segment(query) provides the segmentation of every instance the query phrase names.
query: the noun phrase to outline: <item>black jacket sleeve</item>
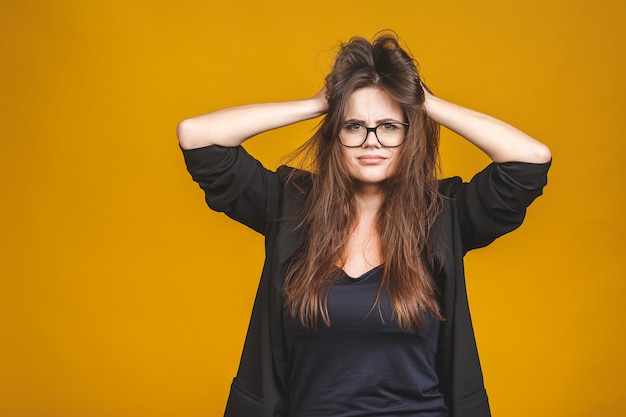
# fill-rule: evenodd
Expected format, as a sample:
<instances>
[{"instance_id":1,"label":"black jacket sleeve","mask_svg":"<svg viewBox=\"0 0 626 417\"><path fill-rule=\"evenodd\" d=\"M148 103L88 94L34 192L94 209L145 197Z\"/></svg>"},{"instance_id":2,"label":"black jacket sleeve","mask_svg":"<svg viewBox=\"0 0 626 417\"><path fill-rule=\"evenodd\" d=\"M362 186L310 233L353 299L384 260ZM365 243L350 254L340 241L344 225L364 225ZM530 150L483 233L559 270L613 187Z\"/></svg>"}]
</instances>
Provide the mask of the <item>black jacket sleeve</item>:
<instances>
[{"instance_id":1,"label":"black jacket sleeve","mask_svg":"<svg viewBox=\"0 0 626 417\"><path fill-rule=\"evenodd\" d=\"M462 243L464 252L487 245L497 238L519 227L524 219L527 207L538 197L542 194L543 187L547 184L547 175L551 162L543 164L537 164L514 162L506 163L492 163L482 171L475 175L469 183L458 184L451 196L456 204L459 215Z\"/></svg>"},{"instance_id":2,"label":"black jacket sleeve","mask_svg":"<svg viewBox=\"0 0 626 417\"><path fill-rule=\"evenodd\" d=\"M280 187L277 175L264 167L241 147L223 147L215 145L189 150L182 149L188 171L204 192L206 201L209 207L216 211L223 212L230 217L260 233L265 234L270 223L276 217L275 194L279 192Z\"/></svg>"}]
</instances>

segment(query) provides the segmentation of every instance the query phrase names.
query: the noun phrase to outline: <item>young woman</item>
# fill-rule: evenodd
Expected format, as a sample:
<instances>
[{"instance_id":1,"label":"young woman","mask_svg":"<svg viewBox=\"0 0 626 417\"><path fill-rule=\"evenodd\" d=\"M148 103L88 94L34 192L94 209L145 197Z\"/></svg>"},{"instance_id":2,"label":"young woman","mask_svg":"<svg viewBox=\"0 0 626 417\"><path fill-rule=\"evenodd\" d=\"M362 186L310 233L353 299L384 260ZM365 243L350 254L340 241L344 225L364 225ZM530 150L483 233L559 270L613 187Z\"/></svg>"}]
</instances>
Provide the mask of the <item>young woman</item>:
<instances>
[{"instance_id":1,"label":"young woman","mask_svg":"<svg viewBox=\"0 0 626 417\"><path fill-rule=\"evenodd\" d=\"M225 416L366 416L481 417L490 415L465 293L463 257L468 250L486 245L521 224L527 206L542 193L551 159L549 148L506 123L437 98L422 86L415 61L400 47L394 35L382 34L372 42L357 37L341 47L324 89L312 98L229 108L180 122L177 133L189 172L205 192L207 204L266 236L266 259L237 377L232 386ZM259 133L326 114L314 136L302 148L312 165L308 171L281 166L275 173L266 169L239 145ZM457 178L437 179L439 124L451 129L485 152L494 162L466 183Z\"/></svg>"}]
</instances>

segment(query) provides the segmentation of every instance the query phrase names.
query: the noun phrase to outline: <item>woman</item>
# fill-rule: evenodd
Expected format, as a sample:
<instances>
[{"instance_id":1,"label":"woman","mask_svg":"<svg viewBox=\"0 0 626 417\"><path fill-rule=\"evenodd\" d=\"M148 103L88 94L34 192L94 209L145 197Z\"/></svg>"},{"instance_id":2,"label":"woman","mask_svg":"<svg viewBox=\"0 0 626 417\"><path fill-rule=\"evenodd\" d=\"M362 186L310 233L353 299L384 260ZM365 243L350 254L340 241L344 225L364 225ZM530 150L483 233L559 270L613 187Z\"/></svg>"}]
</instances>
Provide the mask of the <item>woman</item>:
<instances>
[{"instance_id":1,"label":"woman","mask_svg":"<svg viewBox=\"0 0 626 417\"><path fill-rule=\"evenodd\" d=\"M207 204L265 235L266 259L238 374L233 382L226 416L365 416L480 417L490 415L465 293L463 256L468 250L485 245L522 224L526 208L542 191L551 159L549 148L506 123L437 98L422 86L415 62L399 45L394 35L382 34L371 43L359 37L342 46L324 89L312 98L229 108L180 122L177 132L189 171L205 192ZM240 145L256 134L326 114L316 134L299 150L308 156L310 171L282 167L272 173L246 153ZM438 124L451 129L485 152L494 161L467 184L457 178L437 180Z\"/></svg>"}]
</instances>

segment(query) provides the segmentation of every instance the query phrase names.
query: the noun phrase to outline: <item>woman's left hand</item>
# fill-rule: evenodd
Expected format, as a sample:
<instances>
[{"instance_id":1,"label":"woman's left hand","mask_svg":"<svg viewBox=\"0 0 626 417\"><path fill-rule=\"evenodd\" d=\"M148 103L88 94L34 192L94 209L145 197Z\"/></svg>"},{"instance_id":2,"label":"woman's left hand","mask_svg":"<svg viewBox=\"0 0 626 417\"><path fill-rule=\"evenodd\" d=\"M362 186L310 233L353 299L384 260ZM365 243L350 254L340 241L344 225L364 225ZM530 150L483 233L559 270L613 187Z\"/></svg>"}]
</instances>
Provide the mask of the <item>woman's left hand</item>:
<instances>
[{"instance_id":1,"label":"woman's left hand","mask_svg":"<svg viewBox=\"0 0 626 417\"><path fill-rule=\"evenodd\" d=\"M425 99L424 104L428 117L458 134L482 150L495 162L515 162L544 163L551 160L551 154L548 147L520 130L496 118L449 102L433 95L428 88L424 88Z\"/></svg>"}]
</instances>

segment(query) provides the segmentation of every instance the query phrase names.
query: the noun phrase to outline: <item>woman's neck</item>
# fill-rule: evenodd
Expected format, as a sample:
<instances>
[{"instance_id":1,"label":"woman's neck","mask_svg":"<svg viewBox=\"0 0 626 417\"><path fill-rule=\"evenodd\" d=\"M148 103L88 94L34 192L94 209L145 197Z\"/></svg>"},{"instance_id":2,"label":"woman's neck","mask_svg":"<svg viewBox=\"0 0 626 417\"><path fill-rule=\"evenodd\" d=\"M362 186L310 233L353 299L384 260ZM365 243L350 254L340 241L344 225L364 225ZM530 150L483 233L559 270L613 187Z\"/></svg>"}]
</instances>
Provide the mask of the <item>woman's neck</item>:
<instances>
[{"instance_id":1,"label":"woman's neck","mask_svg":"<svg viewBox=\"0 0 626 417\"><path fill-rule=\"evenodd\" d=\"M365 216L376 215L378 212L382 204L383 196L380 186L374 185L367 186L363 185L359 189L355 194L356 206L359 216L357 217Z\"/></svg>"},{"instance_id":2,"label":"woman's neck","mask_svg":"<svg viewBox=\"0 0 626 417\"><path fill-rule=\"evenodd\" d=\"M342 257L337 263L349 276L356 277L360 276L364 273L381 264L382 260L378 227L378 215L382 202L382 194L379 188L361 187L355 196L357 212L355 222L352 226L344 250Z\"/></svg>"}]
</instances>

